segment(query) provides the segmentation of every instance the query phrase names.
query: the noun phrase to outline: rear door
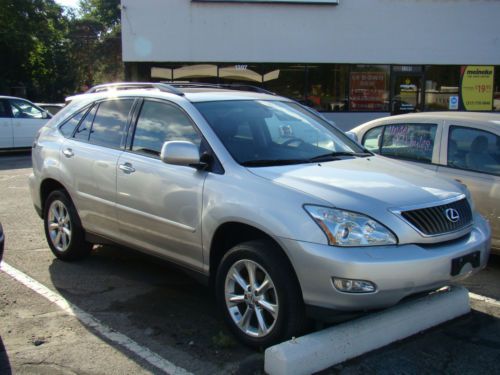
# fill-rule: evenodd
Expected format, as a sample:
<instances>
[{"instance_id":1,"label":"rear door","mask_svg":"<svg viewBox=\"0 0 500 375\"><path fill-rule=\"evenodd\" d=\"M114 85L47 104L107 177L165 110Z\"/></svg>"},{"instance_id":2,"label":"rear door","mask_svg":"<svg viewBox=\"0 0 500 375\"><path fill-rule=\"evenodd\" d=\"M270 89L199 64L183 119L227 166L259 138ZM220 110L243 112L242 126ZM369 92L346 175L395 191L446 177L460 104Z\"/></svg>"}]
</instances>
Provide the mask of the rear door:
<instances>
[{"instance_id":1,"label":"rear door","mask_svg":"<svg viewBox=\"0 0 500 375\"><path fill-rule=\"evenodd\" d=\"M121 99L105 100L98 103L86 114L72 137L66 139L61 149L61 162L64 175L74 192L76 204L84 227L87 231L114 239L118 237L118 229L115 206L116 202L116 166L123 149L126 131L134 102L134 98L119 98ZM63 126L60 131L65 131Z\"/></svg>"},{"instance_id":2,"label":"rear door","mask_svg":"<svg viewBox=\"0 0 500 375\"><path fill-rule=\"evenodd\" d=\"M119 219L121 238L136 247L144 249L196 269L201 269L203 262L201 243L201 218L203 185L208 172L197 170L191 167L166 164L158 158L164 141L183 140L192 142L200 146L202 139L189 116L178 105L165 101L145 99L137 119L131 145L120 157L117 168L117 214Z\"/></svg>"},{"instance_id":3,"label":"rear door","mask_svg":"<svg viewBox=\"0 0 500 375\"><path fill-rule=\"evenodd\" d=\"M12 121L10 107L9 102L5 99L0 99L0 148L13 148L13 138Z\"/></svg>"},{"instance_id":4,"label":"rear door","mask_svg":"<svg viewBox=\"0 0 500 375\"><path fill-rule=\"evenodd\" d=\"M451 121L446 123L444 130L445 137L443 138L442 147L443 151L441 161L438 171L441 175L457 180L465 184L471 192L476 207L481 214L490 221L493 232L493 244L496 248L500 248L500 130L492 127L467 122Z\"/></svg>"},{"instance_id":5,"label":"rear door","mask_svg":"<svg viewBox=\"0 0 500 375\"><path fill-rule=\"evenodd\" d=\"M9 99L11 109L13 116L13 147L18 148L22 148L31 147L38 131L48 120L48 116L46 112L27 101L20 99Z\"/></svg>"}]
</instances>

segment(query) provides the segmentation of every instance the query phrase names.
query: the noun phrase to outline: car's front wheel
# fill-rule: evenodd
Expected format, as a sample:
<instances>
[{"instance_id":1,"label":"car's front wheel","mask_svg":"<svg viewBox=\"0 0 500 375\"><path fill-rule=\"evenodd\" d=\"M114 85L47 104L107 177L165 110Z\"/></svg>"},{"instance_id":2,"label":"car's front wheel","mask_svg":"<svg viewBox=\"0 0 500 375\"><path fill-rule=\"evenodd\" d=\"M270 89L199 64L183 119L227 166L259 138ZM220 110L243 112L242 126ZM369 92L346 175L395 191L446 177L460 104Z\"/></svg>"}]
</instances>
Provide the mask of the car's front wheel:
<instances>
[{"instance_id":1,"label":"car's front wheel","mask_svg":"<svg viewBox=\"0 0 500 375\"><path fill-rule=\"evenodd\" d=\"M45 203L44 214L44 224L45 234L50 248L56 257L62 260L70 261L82 258L89 254L92 248L92 244L88 243L85 239L84 232L77 212L71 200L64 191L57 190L50 193Z\"/></svg>"},{"instance_id":2,"label":"car's front wheel","mask_svg":"<svg viewBox=\"0 0 500 375\"><path fill-rule=\"evenodd\" d=\"M251 241L234 246L224 257L217 272L216 287L217 302L222 313L232 332L244 343L251 346L264 348L291 337L297 334L302 330L304 321L304 308L299 286L287 261L274 244L267 241Z\"/></svg>"}]
</instances>

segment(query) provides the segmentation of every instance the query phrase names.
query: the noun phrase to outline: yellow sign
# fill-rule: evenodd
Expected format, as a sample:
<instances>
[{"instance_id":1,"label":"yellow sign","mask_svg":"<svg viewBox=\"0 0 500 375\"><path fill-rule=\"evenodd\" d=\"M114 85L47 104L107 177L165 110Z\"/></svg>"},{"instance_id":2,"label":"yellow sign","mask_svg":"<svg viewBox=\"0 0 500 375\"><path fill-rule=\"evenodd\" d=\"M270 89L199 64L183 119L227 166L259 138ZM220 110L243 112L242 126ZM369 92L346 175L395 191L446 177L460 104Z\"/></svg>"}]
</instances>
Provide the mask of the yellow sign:
<instances>
[{"instance_id":1,"label":"yellow sign","mask_svg":"<svg viewBox=\"0 0 500 375\"><path fill-rule=\"evenodd\" d=\"M474 66L471 65L462 67L461 94L463 104L465 110L474 111L491 111L493 106L493 94L494 66Z\"/></svg>"}]
</instances>

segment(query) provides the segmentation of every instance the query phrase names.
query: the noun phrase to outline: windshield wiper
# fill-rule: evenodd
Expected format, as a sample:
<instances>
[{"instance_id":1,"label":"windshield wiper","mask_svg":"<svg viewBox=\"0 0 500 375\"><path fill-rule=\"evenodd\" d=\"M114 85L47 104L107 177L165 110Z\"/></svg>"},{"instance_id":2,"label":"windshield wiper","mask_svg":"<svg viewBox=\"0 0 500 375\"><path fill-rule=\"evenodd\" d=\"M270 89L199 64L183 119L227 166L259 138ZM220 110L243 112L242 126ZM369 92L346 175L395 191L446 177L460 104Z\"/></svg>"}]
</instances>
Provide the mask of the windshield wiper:
<instances>
[{"instance_id":1,"label":"windshield wiper","mask_svg":"<svg viewBox=\"0 0 500 375\"><path fill-rule=\"evenodd\" d=\"M264 159L262 160L248 160L240 163L241 165L250 167L253 166L274 166L285 165L296 164L305 163L308 161L304 159Z\"/></svg>"},{"instance_id":2,"label":"windshield wiper","mask_svg":"<svg viewBox=\"0 0 500 375\"><path fill-rule=\"evenodd\" d=\"M360 152L362 153L350 152L343 151L335 152L336 151L328 153L319 155L308 159L308 162L313 162L331 159L334 159L341 156L346 156L363 157L372 156L372 153L368 152Z\"/></svg>"}]
</instances>

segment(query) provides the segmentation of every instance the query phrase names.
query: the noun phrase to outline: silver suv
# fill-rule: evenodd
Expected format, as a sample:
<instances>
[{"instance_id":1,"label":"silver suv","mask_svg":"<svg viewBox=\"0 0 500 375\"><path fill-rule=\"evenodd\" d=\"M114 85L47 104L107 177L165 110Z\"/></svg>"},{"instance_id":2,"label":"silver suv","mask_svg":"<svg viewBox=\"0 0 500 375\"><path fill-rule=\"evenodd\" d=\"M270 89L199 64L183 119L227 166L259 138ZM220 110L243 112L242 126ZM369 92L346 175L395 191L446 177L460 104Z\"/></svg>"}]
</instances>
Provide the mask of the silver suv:
<instances>
[{"instance_id":1,"label":"silver suv","mask_svg":"<svg viewBox=\"0 0 500 375\"><path fill-rule=\"evenodd\" d=\"M164 258L198 274L215 289L217 301L225 320L234 334L249 346L264 347L301 332L308 315L316 316L338 312L359 312L394 305L406 296L442 287L475 273L487 264L490 245L490 227L475 210L466 187L455 181L434 177L430 172L370 153L323 119L292 100L264 93L208 87L159 85L153 90L138 89L81 95L62 110L40 131L33 148L33 173L29 179L34 207L43 219L47 240L55 256L63 260L75 260L87 255L95 244L113 242Z\"/></svg>"}]
</instances>

